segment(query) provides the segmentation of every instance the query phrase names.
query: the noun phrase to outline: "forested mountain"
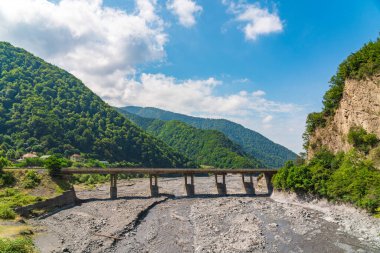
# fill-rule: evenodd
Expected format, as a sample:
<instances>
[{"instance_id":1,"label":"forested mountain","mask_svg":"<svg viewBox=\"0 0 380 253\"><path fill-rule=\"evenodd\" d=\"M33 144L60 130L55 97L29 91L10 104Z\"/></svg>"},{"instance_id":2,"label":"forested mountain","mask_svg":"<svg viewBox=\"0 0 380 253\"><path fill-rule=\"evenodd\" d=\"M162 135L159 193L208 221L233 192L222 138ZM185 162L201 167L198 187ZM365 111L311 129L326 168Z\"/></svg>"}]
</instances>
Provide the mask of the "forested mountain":
<instances>
[{"instance_id":1,"label":"forested mountain","mask_svg":"<svg viewBox=\"0 0 380 253\"><path fill-rule=\"evenodd\" d=\"M158 166L162 167L185 166L187 159L175 151L163 142L149 135L128 120L113 108L108 105L92 92L79 80L69 73L38 58L22 49L14 47L10 44L0 41L0 155L5 155L9 158L16 158L23 153L33 151L41 153L61 153L67 155L80 152L84 153L91 157L112 161L127 161L141 163L146 166Z\"/></svg>"},{"instance_id":2,"label":"forested mountain","mask_svg":"<svg viewBox=\"0 0 380 253\"><path fill-rule=\"evenodd\" d=\"M256 168L262 166L260 162L246 154L239 145L235 144L221 132L214 130L208 130L198 129L194 127L177 120L164 121L162 120L148 118L144 118L131 113L125 112L126 116L149 133L150 133L165 142L176 150L190 158L198 164L212 166L220 168Z\"/></svg>"},{"instance_id":3,"label":"forested mountain","mask_svg":"<svg viewBox=\"0 0 380 253\"><path fill-rule=\"evenodd\" d=\"M252 130L246 128L239 124L223 119L209 119L189 116L149 107L145 108L132 106L127 106L129 107L120 108L121 111L135 114L142 117L158 119L167 121L172 120L178 120L200 129L210 129L219 131L225 134L230 139L241 146L244 152L262 162L263 165L267 167L282 167L287 160L294 160L297 156L295 153L280 145L273 142L262 135Z\"/></svg>"}]
</instances>

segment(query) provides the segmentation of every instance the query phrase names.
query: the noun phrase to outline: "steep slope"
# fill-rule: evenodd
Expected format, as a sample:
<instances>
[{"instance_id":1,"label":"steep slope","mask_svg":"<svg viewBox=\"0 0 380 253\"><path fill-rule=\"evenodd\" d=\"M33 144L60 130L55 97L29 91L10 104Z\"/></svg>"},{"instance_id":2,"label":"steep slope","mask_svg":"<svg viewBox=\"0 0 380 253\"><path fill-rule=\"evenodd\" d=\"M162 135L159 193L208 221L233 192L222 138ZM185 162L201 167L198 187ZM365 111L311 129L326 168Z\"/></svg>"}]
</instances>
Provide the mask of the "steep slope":
<instances>
[{"instance_id":1,"label":"steep slope","mask_svg":"<svg viewBox=\"0 0 380 253\"><path fill-rule=\"evenodd\" d=\"M244 152L260 161L265 167L281 167L286 161L295 159L297 155L286 148L269 140L269 139L254 131L246 128L236 123L223 119L210 119L194 117L162 110L155 108L146 108L131 106L120 108L120 110L141 116L141 117L159 119L168 121L169 120L178 120L200 129L207 129L216 130L222 132L230 139L242 147Z\"/></svg>"},{"instance_id":2,"label":"steep slope","mask_svg":"<svg viewBox=\"0 0 380 253\"><path fill-rule=\"evenodd\" d=\"M88 156L111 161L128 161L141 163L147 166L182 166L186 163L186 159L161 141L151 136L136 126L90 91L82 82L67 72L57 67L47 63L22 49L14 47L10 43L0 42L0 155L5 155L10 158L16 158L24 152L33 151L41 153L61 153L67 155L79 152L87 153Z\"/></svg>"},{"instance_id":3,"label":"steep slope","mask_svg":"<svg viewBox=\"0 0 380 253\"><path fill-rule=\"evenodd\" d=\"M366 132L374 134L380 138L380 42L380 38L375 42L371 42L367 44L357 52L349 56L339 67L336 75L332 77L330 89L325 94L323 103L324 107L322 112L310 114L307 121L307 130L305 134L305 146L308 151L309 159L313 156L315 152L324 147L335 153L339 151L346 152L356 144L348 137L360 132L368 139L371 135L366 134Z\"/></svg>"},{"instance_id":4,"label":"steep slope","mask_svg":"<svg viewBox=\"0 0 380 253\"><path fill-rule=\"evenodd\" d=\"M275 187L280 189L293 191L301 193L309 193L335 201L348 203L363 208L380 217L380 144L379 140L380 134L380 87L380 38L376 42L369 42L357 52L351 55L339 66L336 74L330 79L331 86L324 96L323 101L324 108L322 112L309 114L306 124L306 130L304 136L306 148L308 152L308 159L302 162L288 163L274 176L273 181Z\"/></svg>"},{"instance_id":5,"label":"steep slope","mask_svg":"<svg viewBox=\"0 0 380 253\"><path fill-rule=\"evenodd\" d=\"M172 147L188 157L198 164L212 166L220 168L252 168L263 167L258 161L244 153L239 145L235 144L222 133L215 130L206 130L198 129L182 122L174 120L168 121L141 117L131 113L125 112L125 115L132 121L153 135L162 140Z\"/></svg>"}]
</instances>

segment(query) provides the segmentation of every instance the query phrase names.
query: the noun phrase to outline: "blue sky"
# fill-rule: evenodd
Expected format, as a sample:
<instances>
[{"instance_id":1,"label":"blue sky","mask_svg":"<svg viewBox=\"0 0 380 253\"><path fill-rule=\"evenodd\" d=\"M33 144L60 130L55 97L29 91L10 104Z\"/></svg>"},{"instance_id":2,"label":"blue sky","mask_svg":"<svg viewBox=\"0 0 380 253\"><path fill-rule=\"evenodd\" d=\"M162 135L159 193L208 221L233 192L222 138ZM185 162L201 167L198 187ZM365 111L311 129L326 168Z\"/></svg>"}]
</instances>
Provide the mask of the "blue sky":
<instances>
[{"instance_id":1,"label":"blue sky","mask_svg":"<svg viewBox=\"0 0 380 253\"><path fill-rule=\"evenodd\" d=\"M112 105L128 105L153 106L177 112L199 116L230 119L259 132L296 152L302 151L302 135L306 115L310 112L320 110L323 95L328 87L328 82L339 64L351 53L357 50L365 43L378 37L380 30L380 1L373 0L353 1L303 1L185 0L54 0L15 0L0 2L0 40L8 41L66 69L83 80L87 86Z\"/></svg>"}]
</instances>

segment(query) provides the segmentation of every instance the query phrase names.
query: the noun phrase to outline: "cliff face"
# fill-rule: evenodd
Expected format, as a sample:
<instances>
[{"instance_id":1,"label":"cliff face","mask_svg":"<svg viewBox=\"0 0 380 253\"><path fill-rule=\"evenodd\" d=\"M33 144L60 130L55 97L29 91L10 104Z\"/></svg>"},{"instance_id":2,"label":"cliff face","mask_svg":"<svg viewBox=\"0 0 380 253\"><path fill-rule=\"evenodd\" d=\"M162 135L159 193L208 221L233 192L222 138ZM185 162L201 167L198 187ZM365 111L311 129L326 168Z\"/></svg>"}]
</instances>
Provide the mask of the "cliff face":
<instances>
[{"instance_id":1,"label":"cliff face","mask_svg":"<svg viewBox=\"0 0 380 253\"><path fill-rule=\"evenodd\" d=\"M328 120L325 127L318 127L315 131L309 138L308 157L313 157L316 150L323 146L327 148L335 153L339 151L347 151L353 146L348 141L347 136L351 127L356 126L360 126L370 133L374 133L378 136L380 136L380 73L363 80L346 80L345 83L343 95L338 108L335 113L335 115Z\"/></svg>"}]
</instances>

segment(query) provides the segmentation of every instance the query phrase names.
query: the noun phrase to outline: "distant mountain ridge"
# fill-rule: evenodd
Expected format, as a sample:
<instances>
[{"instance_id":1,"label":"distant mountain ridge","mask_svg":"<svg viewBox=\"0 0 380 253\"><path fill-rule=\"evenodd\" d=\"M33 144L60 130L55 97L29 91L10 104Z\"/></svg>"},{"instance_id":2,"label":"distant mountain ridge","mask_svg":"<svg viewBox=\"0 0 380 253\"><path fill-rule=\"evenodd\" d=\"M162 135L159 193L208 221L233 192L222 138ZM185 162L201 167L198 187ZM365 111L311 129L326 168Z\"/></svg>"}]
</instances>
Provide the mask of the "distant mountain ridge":
<instances>
[{"instance_id":1,"label":"distant mountain ridge","mask_svg":"<svg viewBox=\"0 0 380 253\"><path fill-rule=\"evenodd\" d=\"M211 166L219 168L253 168L264 167L260 162L253 157L245 153L240 146L232 141L225 135L219 131L215 130L211 130L199 129L189 125L181 121L175 120L166 121L157 119L146 118L124 111L125 116L149 133L162 140L177 151L189 158L197 164Z\"/></svg>"},{"instance_id":2,"label":"distant mountain ridge","mask_svg":"<svg viewBox=\"0 0 380 253\"><path fill-rule=\"evenodd\" d=\"M288 149L280 145L275 143L262 135L239 124L223 119L211 119L189 116L183 114L175 113L151 107L146 107L129 106L120 108L121 111L131 113L139 116L145 118L158 119L166 121L175 120L181 121L194 127L201 129L217 130L225 134L230 139L241 146L244 152L262 162L263 166L276 168L283 166L286 161L296 159L297 155Z\"/></svg>"},{"instance_id":3,"label":"distant mountain ridge","mask_svg":"<svg viewBox=\"0 0 380 253\"><path fill-rule=\"evenodd\" d=\"M53 65L46 62L22 49L0 41L0 156L6 156L11 159L17 159L21 154L32 151L40 153L60 153L67 156L76 153L85 153L88 157L111 161L124 161L133 162L150 167L185 167L189 159L176 152L163 142L145 132L103 101L89 89L78 79L69 73Z\"/></svg>"}]
</instances>

